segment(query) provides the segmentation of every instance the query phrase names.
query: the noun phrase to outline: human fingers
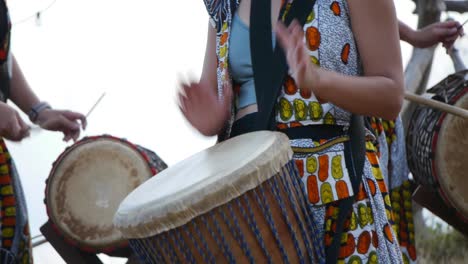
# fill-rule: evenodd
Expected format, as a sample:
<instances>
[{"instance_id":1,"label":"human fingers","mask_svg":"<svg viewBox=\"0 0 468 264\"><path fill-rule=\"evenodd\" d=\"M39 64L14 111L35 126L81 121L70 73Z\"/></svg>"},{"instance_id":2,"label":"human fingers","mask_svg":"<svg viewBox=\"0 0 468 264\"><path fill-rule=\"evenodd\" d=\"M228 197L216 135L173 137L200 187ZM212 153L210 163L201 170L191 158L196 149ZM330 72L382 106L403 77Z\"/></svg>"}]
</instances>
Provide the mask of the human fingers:
<instances>
[{"instance_id":1,"label":"human fingers","mask_svg":"<svg viewBox=\"0 0 468 264\"><path fill-rule=\"evenodd\" d=\"M21 139L30 136L30 126L26 124L19 114L20 113L16 112L16 118L20 128L19 134L20 132Z\"/></svg>"},{"instance_id":2,"label":"human fingers","mask_svg":"<svg viewBox=\"0 0 468 264\"><path fill-rule=\"evenodd\" d=\"M66 110L68 111L61 111L62 114L68 119L72 121L80 120L82 125L83 129L85 129L87 125L87 120L86 116L82 114L77 112L70 111Z\"/></svg>"}]
</instances>

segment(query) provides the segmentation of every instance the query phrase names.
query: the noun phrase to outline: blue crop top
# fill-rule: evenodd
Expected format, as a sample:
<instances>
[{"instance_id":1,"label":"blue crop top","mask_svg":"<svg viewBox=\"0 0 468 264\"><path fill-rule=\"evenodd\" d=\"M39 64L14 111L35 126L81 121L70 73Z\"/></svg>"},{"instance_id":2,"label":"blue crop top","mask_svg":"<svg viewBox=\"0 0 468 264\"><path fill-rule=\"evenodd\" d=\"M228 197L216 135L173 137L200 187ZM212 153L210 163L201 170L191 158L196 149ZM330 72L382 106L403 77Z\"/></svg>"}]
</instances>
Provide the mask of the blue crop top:
<instances>
[{"instance_id":1,"label":"blue crop top","mask_svg":"<svg viewBox=\"0 0 468 264\"><path fill-rule=\"evenodd\" d=\"M240 93L236 102L236 109L238 110L253 104L256 104L256 95L254 81L250 47L249 27L242 21L237 12L236 11L232 23L230 40L229 51L229 62L233 81L240 85ZM276 41L275 34L272 32L273 49Z\"/></svg>"}]
</instances>

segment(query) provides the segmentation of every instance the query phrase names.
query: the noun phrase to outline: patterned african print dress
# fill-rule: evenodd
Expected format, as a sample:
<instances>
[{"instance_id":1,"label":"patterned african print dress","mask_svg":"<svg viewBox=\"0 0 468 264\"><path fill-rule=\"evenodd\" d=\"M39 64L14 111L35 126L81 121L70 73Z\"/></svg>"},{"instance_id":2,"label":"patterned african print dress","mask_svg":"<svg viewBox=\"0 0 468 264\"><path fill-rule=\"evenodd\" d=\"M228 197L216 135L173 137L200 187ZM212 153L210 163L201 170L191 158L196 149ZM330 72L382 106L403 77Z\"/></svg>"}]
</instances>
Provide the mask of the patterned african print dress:
<instances>
[{"instance_id":1,"label":"patterned african print dress","mask_svg":"<svg viewBox=\"0 0 468 264\"><path fill-rule=\"evenodd\" d=\"M340 136L319 138L312 135L308 138L296 138L291 141L295 160L309 204L313 212L312 217L319 228L318 232L323 244L314 246L319 249L329 247L336 230L340 201L355 195L355 203L344 225L338 259L338 263L403 263L402 255L393 227L391 198L380 166L378 153L374 143L376 139L368 130L366 148L366 160L362 177L362 185L354 192L345 159L345 146L350 139L346 135ZM349 12L346 0L318 0L304 25L305 43L308 48L311 62L318 66L347 75L359 76L363 73L350 23ZM311 94L297 86L292 78L287 76L277 100L277 127L281 130L290 128L323 125L349 127L351 117L351 113L330 103L322 103ZM232 88L232 82L229 72L228 53L229 45L236 45L229 42L232 18L239 4L236 0L227 1L205 0L208 12L217 31L218 89L220 93L225 86ZM283 2L283 18L287 13L293 0ZM221 136L229 137L229 123ZM324 263L323 253L319 252L317 262Z\"/></svg>"},{"instance_id":2,"label":"patterned african print dress","mask_svg":"<svg viewBox=\"0 0 468 264\"><path fill-rule=\"evenodd\" d=\"M3 139L0 136L0 263L4 264L21 263L32 263L32 258L29 228L27 216L26 202L24 196L20 180L16 168ZM1 34L0 59L0 100L6 102L9 93L10 67L9 62L10 56L9 52L10 32L11 27L5 2L2 0L0 3L0 30Z\"/></svg>"}]
</instances>

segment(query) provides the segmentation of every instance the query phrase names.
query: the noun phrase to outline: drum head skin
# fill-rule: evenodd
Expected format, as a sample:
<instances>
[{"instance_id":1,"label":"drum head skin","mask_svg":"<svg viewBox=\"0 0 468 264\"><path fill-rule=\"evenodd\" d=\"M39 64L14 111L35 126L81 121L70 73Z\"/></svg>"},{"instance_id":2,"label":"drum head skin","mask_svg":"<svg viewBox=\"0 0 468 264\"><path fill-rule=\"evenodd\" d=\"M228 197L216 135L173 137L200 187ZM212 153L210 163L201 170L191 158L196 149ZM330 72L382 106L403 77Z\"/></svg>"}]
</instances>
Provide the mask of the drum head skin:
<instances>
[{"instance_id":1,"label":"drum head skin","mask_svg":"<svg viewBox=\"0 0 468 264\"><path fill-rule=\"evenodd\" d=\"M453 115L447 114L441 126L435 157L438 180L445 196L454 207L468 220L468 179L467 175L468 171L468 119L461 118ZM454 105L468 110L468 91Z\"/></svg>"},{"instance_id":2,"label":"drum head skin","mask_svg":"<svg viewBox=\"0 0 468 264\"><path fill-rule=\"evenodd\" d=\"M147 161L134 145L122 140L108 136L84 139L66 150L55 163L47 184L46 193L46 201L49 217L66 239L82 248L100 251L126 243L121 234L112 224L113 217L121 201L134 189L152 176L152 171Z\"/></svg>"},{"instance_id":3,"label":"drum head skin","mask_svg":"<svg viewBox=\"0 0 468 264\"><path fill-rule=\"evenodd\" d=\"M185 160L163 171L134 190L120 205L113 222L127 238L142 238L149 237L185 224L194 218L230 201L255 188L260 184L281 171L282 167L292 159L292 151L288 139L283 133L263 131L238 136L196 154Z\"/></svg>"}]
</instances>

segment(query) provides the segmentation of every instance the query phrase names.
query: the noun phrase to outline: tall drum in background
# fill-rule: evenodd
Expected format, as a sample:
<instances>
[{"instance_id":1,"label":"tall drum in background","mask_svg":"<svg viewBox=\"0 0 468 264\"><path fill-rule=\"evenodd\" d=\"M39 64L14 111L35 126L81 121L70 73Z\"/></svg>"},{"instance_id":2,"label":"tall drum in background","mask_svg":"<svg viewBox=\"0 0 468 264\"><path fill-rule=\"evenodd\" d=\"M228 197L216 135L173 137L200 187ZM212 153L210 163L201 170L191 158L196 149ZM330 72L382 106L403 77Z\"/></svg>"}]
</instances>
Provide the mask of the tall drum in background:
<instances>
[{"instance_id":1,"label":"tall drum in background","mask_svg":"<svg viewBox=\"0 0 468 264\"><path fill-rule=\"evenodd\" d=\"M431 190L439 192L446 205L451 208L466 222L468 222L468 138L468 120L424 106L418 106L414 112L407 133L407 153L410 170L418 183ZM433 94L432 99L438 100L468 110L468 82L466 78L468 71L463 71L449 76L427 92Z\"/></svg>"},{"instance_id":2,"label":"tall drum in background","mask_svg":"<svg viewBox=\"0 0 468 264\"><path fill-rule=\"evenodd\" d=\"M123 238L121 234L112 224L113 217L119 204L131 191L144 182L167 167L165 163L153 152L122 139L106 135L84 138L65 150L54 163L47 181L45 194L47 211L50 219L56 230L66 241L85 251L96 253L101 252L111 252L117 249L128 246L128 242Z\"/></svg>"},{"instance_id":3,"label":"tall drum in background","mask_svg":"<svg viewBox=\"0 0 468 264\"><path fill-rule=\"evenodd\" d=\"M314 235L314 226L308 217L309 213L296 167L291 159L292 153L288 139L283 133L262 131L242 135L216 145L189 158L164 171L143 184L126 197L119 207L114 219L114 223L124 236L129 238L131 247L143 263L306 263L314 262L317 256L312 245L314 239L320 239Z\"/></svg>"}]
</instances>

